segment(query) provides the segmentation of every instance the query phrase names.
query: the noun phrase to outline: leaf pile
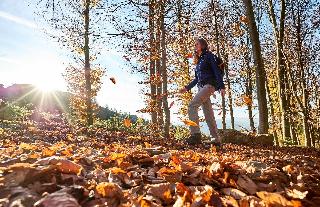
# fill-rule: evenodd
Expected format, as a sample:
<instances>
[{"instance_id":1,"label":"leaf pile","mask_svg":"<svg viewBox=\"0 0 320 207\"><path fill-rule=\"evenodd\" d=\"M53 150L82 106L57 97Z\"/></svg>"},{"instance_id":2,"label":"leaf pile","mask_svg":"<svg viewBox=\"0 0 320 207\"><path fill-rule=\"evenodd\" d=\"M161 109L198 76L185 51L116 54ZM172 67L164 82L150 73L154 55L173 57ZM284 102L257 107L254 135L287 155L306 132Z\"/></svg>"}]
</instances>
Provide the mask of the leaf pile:
<instances>
[{"instance_id":1,"label":"leaf pile","mask_svg":"<svg viewBox=\"0 0 320 207\"><path fill-rule=\"evenodd\" d=\"M212 147L201 146L193 148L187 148L182 142L172 139L165 139L146 137L132 136L118 132L112 132L96 129L91 137L80 136L75 133L64 123L47 125L43 123L27 129L23 132L5 129L1 138L0 159L0 206L39 206L72 207L83 206L87 207L100 206L173 206L177 207L188 206L232 206L236 207L271 206L320 206L320 152L314 149L249 146L227 144L221 152Z\"/></svg>"}]
</instances>

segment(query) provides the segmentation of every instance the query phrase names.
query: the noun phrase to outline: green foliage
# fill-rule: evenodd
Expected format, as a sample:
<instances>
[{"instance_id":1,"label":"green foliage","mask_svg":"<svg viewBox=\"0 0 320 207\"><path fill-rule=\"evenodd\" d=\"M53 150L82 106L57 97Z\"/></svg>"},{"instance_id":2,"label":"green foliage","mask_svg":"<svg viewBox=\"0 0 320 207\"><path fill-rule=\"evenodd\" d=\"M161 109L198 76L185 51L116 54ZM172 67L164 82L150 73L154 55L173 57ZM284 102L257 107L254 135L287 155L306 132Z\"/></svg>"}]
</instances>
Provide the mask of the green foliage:
<instances>
[{"instance_id":1,"label":"green foliage","mask_svg":"<svg viewBox=\"0 0 320 207\"><path fill-rule=\"evenodd\" d=\"M134 120L130 118L126 117L126 119L130 119L131 123L131 126L125 126L123 116L119 115L121 116L114 116L110 118L105 120L99 119L96 120L93 126L95 128L102 128L107 130L110 131L124 132L132 134L138 134L140 135L142 133L146 134L149 130L149 123L143 119L141 118L137 118Z\"/></svg>"},{"instance_id":2,"label":"green foliage","mask_svg":"<svg viewBox=\"0 0 320 207\"><path fill-rule=\"evenodd\" d=\"M0 119L5 120L19 121L23 121L25 120L32 114L32 110L30 108L31 103L24 106L20 106L14 103L6 103L1 107L0 112Z\"/></svg>"},{"instance_id":3,"label":"green foliage","mask_svg":"<svg viewBox=\"0 0 320 207\"><path fill-rule=\"evenodd\" d=\"M190 135L189 129L187 127L181 126L173 126L172 133L173 131L173 137L179 140L180 140L184 139Z\"/></svg>"}]
</instances>

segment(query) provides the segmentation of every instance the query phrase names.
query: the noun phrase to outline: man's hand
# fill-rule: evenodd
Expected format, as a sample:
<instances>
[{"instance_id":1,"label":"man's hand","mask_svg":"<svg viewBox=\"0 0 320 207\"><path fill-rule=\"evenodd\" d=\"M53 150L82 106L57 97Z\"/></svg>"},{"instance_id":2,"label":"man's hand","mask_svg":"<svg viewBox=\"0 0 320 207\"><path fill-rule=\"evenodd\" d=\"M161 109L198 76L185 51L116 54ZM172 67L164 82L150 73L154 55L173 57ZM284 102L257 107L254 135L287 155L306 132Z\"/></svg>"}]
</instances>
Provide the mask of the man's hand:
<instances>
[{"instance_id":1,"label":"man's hand","mask_svg":"<svg viewBox=\"0 0 320 207\"><path fill-rule=\"evenodd\" d=\"M183 88L179 90L179 94L180 92L181 94L187 92L187 89L185 88Z\"/></svg>"},{"instance_id":2,"label":"man's hand","mask_svg":"<svg viewBox=\"0 0 320 207\"><path fill-rule=\"evenodd\" d=\"M221 96L224 97L225 95L225 89L221 89L220 92Z\"/></svg>"}]
</instances>

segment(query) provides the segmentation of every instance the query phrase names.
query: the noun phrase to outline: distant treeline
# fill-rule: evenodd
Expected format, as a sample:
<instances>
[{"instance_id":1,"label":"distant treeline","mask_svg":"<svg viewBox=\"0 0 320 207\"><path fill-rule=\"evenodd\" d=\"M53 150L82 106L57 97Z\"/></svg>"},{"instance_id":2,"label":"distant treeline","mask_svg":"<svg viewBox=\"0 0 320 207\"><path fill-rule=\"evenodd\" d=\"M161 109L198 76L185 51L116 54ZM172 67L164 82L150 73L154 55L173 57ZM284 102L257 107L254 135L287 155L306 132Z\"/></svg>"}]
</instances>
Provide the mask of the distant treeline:
<instances>
[{"instance_id":1,"label":"distant treeline","mask_svg":"<svg viewBox=\"0 0 320 207\"><path fill-rule=\"evenodd\" d=\"M70 109L69 104L70 93L61 91L54 91L49 93L41 91L35 86L31 84L14 84L10 86L6 87L2 84L0 84L0 110L7 106L7 102L21 107L26 107L29 109L38 109L42 111L60 113L70 113ZM136 121L138 117L124 112L120 112L107 106L103 107L99 106L96 112L98 118L105 120L112 118L112 117L129 118L133 121Z\"/></svg>"}]
</instances>

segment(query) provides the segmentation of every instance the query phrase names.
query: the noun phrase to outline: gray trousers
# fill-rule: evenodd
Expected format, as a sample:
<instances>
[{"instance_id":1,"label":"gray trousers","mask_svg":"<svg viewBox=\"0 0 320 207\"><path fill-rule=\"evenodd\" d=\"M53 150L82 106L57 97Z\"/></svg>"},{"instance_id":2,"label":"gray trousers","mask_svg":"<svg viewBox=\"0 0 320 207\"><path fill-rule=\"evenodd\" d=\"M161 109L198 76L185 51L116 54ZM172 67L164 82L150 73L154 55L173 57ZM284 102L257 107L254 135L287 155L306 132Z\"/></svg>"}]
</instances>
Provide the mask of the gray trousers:
<instances>
[{"instance_id":1,"label":"gray trousers","mask_svg":"<svg viewBox=\"0 0 320 207\"><path fill-rule=\"evenodd\" d=\"M200 133L199 121L199 117L198 112L200 106L202 106L202 108L205 118L207 124L210 132L211 137L216 139L216 141L221 141L219 136L218 133L217 126L211 102L210 97L214 94L215 90L214 86L210 85L211 84L207 84L201 87L198 86L198 92L189 103L188 110L189 119L197 124L199 126L190 126L190 128L191 134Z\"/></svg>"}]
</instances>

